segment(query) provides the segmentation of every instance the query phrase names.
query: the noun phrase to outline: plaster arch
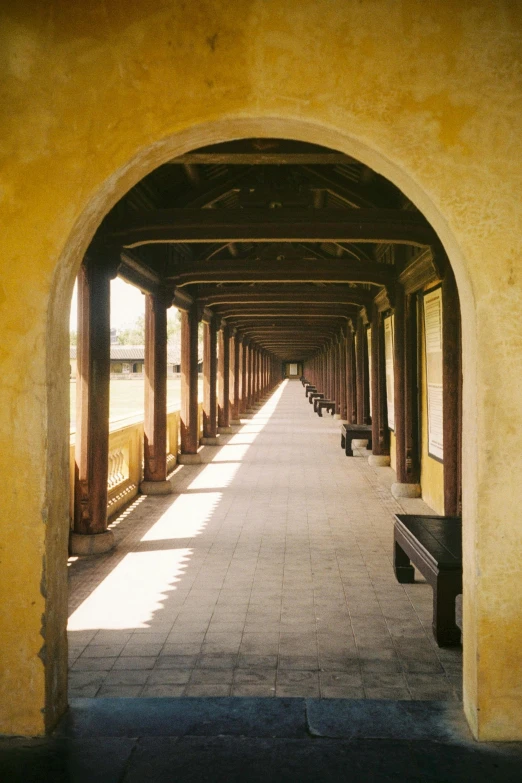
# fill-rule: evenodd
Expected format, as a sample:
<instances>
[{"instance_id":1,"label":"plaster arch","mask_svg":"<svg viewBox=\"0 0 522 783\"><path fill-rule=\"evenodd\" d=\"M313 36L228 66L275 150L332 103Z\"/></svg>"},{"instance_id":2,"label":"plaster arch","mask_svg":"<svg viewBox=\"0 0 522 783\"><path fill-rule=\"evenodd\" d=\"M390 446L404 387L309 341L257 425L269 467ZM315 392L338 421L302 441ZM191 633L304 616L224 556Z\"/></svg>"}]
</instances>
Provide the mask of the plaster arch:
<instances>
[{"instance_id":1,"label":"plaster arch","mask_svg":"<svg viewBox=\"0 0 522 783\"><path fill-rule=\"evenodd\" d=\"M476 495L476 465L475 452L471 445L476 430L473 369L475 365L473 358L477 349L475 339L475 308L473 290L465 257L445 218L416 179L394 158L392 150L384 152L338 129L289 117L284 118L268 116L261 118L226 118L192 127L163 139L141 150L125 165L100 184L98 191L76 223L56 264L50 302L49 313L59 316L59 323L55 317L50 317L47 324L47 345L56 345L56 335L63 331L64 310L59 306L59 302L70 300L73 282L87 247L99 224L117 201L136 183L160 165L182 154L204 146L244 138L282 138L318 144L350 155L389 179L420 209L436 231L446 250L456 277L461 301L463 338L464 382L463 392L465 417L463 424L463 452L474 456L464 461L463 487L463 524L465 535L473 536L473 499ZM48 410L58 410L62 401L62 392L57 383L48 382ZM56 363L61 352L49 351L48 379L60 377L60 370ZM467 580L471 579L475 564L469 548L465 568Z\"/></svg>"},{"instance_id":2,"label":"plaster arch","mask_svg":"<svg viewBox=\"0 0 522 783\"><path fill-rule=\"evenodd\" d=\"M66 320L74 276L88 243L104 214L136 181L171 156L202 145L239 137L271 135L315 142L351 154L393 181L421 210L437 232L454 267L461 299L464 354L464 495L466 571L465 704L475 734L484 739L522 739L522 628L520 612L522 534L517 523L522 497L520 448L522 353L516 314L522 300L518 243L522 234L520 206L520 104L522 88L516 63L520 52L520 10L507 0L492 6L488 1L374 0L370 3L281 0L277 5L248 0L226 4L210 0L199 9L185 4L105 3L93 0L88 9L30 0L23 7L6 12L1 34L8 37L1 66L3 105L10 108L0 117L3 144L0 189L1 249L0 312L2 385L0 395L0 467L4 481L0 583L0 607L8 641L0 648L0 733L37 734L53 724L66 704L64 656L65 568L67 512L67 426L65 386L68 365Z\"/></svg>"}]
</instances>

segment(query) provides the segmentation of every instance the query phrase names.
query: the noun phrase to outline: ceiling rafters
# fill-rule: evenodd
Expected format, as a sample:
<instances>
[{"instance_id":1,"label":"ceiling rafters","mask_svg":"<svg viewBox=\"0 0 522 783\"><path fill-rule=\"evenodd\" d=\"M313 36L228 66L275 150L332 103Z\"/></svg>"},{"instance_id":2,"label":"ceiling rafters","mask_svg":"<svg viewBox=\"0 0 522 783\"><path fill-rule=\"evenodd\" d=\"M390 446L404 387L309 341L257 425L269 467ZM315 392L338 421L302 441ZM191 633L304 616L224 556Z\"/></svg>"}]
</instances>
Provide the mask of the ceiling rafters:
<instances>
[{"instance_id":1,"label":"ceiling rafters","mask_svg":"<svg viewBox=\"0 0 522 783\"><path fill-rule=\"evenodd\" d=\"M424 247L430 245L436 238L432 228L420 214L402 210L370 209L352 211L320 209L311 221L310 209L241 210L165 209L130 215L113 223L103 237L103 241L109 245L130 248L153 243L249 242L258 241L268 242L302 242L393 243Z\"/></svg>"}]
</instances>

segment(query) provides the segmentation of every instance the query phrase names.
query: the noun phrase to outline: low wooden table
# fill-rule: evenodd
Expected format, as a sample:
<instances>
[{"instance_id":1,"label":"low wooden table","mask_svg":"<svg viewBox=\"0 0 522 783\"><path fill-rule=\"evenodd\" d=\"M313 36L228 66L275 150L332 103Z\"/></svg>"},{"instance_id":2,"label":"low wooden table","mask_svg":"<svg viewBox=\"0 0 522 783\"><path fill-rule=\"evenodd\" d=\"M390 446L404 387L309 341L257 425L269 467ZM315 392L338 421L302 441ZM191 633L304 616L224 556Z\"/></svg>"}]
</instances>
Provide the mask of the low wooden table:
<instances>
[{"instance_id":1,"label":"low wooden table","mask_svg":"<svg viewBox=\"0 0 522 783\"><path fill-rule=\"evenodd\" d=\"M394 569L397 580L401 583L414 583L414 569L411 562L415 565L433 588L433 617L432 628L438 646L458 646L461 640L461 631L456 624L455 607L456 597L462 593L462 524L460 518L416 515L396 514L394 530Z\"/></svg>"},{"instance_id":2,"label":"low wooden table","mask_svg":"<svg viewBox=\"0 0 522 783\"><path fill-rule=\"evenodd\" d=\"M310 384L309 384L305 386L305 396L308 397L309 397L310 394L317 391L317 388L314 386Z\"/></svg>"},{"instance_id":3,"label":"low wooden table","mask_svg":"<svg viewBox=\"0 0 522 783\"><path fill-rule=\"evenodd\" d=\"M367 449L372 449L372 426L368 424L343 424L341 427L341 446L345 451L345 456L353 456L352 443L352 439L368 439Z\"/></svg>"},{"instance_id":4,"label":"low wooden table","mask_svg":"<svg viewBox=\"0 0 522 783\"><path fill-rule=\"evenodd\" d=\"M325 397L324 393L314 392L312 392L308 397L309 403L313 405L315 404L315 400L318 399L322 399Z\"/></svg>"},{"instance_id":5,"label":"low wooden table","mask_svg":"<svg viewBox=\"0 0 522 783\"><path fill-rule=\"evenodd\" d=\"M324 410L334 416L336 403L332 400L320 399L316 398L314 401L314 411L319 415L317 416L322 417L322 411Z\"/></svg>"}]
</instances>

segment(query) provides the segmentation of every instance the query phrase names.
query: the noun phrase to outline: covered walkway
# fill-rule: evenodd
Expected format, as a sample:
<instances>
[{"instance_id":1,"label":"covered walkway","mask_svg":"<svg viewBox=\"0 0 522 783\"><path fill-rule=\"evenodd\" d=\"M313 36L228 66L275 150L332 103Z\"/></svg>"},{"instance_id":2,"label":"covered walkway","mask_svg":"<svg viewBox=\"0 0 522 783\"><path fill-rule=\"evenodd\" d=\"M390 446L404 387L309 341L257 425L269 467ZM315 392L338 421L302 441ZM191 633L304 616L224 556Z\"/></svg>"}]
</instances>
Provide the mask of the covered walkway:
<instances>
[{"instance_id":1,"label":"covered walkway","mask_svg":"<svg viewBox=\"0 0 522 783\"><path fill-rule=\"evenodd\" d=\"M141 497L112 525L118 547L98 558L70 559L70 696L276 696L410 699L461 699L461 650L437 648L431 632L432 590L420 577L414 585L398 585L392 571L392 516L394 512L431 513L422 500L393 499L389 490L394 474L391 468L371 468L363 448L350 460L340 448L339 421L315 417L298 381L283 382L253 417L243 419L232 435L220 436L224 446L202 448L202 464L178 466L172 477L173 495Z\"/></svg>"}]
</instances>

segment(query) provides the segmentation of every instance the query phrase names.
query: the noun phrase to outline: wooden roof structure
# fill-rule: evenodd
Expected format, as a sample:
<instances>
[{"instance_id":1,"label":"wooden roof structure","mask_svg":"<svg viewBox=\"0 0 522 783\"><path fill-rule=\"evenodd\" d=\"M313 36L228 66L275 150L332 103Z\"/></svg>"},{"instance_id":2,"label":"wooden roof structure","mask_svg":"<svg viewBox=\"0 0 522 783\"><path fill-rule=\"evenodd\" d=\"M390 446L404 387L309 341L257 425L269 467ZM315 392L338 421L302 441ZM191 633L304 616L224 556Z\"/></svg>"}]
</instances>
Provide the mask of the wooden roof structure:
<instances>
[{"instance_id":1,"label":"wooden roof structure","mask_svg":"<svg viewBox=\"0 0 522 783\"><path fill-rule=\"evenodd\" d=\"M163 292L178 307L187 308L197 301L201 312L210 312L283 361L308 360L351 324L362 308L369 308L377 295L391 302L396 279L433 273L440 250L435 233L426 220L394 185L355 159L316 145L276 139L248 139L195 150L159 167L129 191L107 216L93 241L91 251L117 259L119 275L149 293Z\"/></svg>"}]
</instances>

